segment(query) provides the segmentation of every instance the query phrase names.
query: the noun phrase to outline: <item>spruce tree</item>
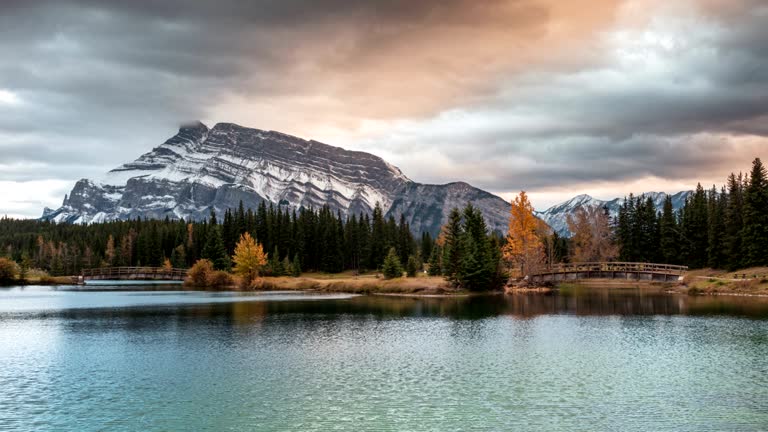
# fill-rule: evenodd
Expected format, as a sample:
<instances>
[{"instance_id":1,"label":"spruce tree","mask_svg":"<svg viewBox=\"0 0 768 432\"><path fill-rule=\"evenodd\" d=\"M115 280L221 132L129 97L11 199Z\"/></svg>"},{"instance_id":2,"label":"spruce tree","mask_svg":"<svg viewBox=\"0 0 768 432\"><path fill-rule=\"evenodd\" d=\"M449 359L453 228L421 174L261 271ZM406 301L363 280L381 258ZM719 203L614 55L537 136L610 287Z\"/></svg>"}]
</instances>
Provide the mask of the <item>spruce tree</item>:
<instances>
[{"instance_id":1,"label":"spruce tree","mask_svg":"<svg viewBox=\"0 0 768 432\"><path fill-rule=\"evenodd\" d=\"M429 258L429 265L428 274L431 276L438 276L442 275L442 251L439 246L435 245L432 249L431 254Z\"/></svg>"},{"instance_id":2,"label":"spruce tree","mask_svg":"<svg viewBox=\"0 0 768 432\"><path fill-rule=\"evenodd\" d=\"M386 223L383 216L383 211L379 203L377 202L373 211L371 222L370 252L369 265L373 268L377 268L381 265L386 253Z\"/></svg>"},{"instance_id":3,"label":"spruce tree","mask_svg":"<svg viewBox=\"0 0 768 432\"><path fill-rule=\"evenodd\" d=\"M184 245L181 244L174 248L171 254L171 263L174 268L187 268L186 259L186 254L185 250Z\"/></svg>"},{"instance_id":4,"label":"spruce tree","mask_svg":"<svg viewBox=\"0 0 768 432\"><path fill-rule=\"evenodd\" d=\"M464 208L463 213L464 224L461 241L462 245L462 252L460 260L460 269L456 278L461 286L467 289L476 291L493 289L492 283L494 274L498 266L494 256L491 251L490 243L487 232L487 227L481 212L470 203Z\"/></svg>"},{"instance_id":5,"label":"spruce tree","mask_svg":"<svg viewBox=\"0 0 768 432\"><path fill-rule=\"evenodd\" d=\"M382 268L382 273L386 279L390 279L400 277L402 276L403 270L396 249L392 247L387 255L384 260Z\"/></svg>"},{"instance_id":6,"label":"spruce tree","mask_svg":"<svg viewBox=\"0 0 768 432\"><path fill-rule=\"evenodd\" d=\"M409 255L406 266L406 271L407 277L416 277L421 265L415 255Z\"/></svg>"},{"instance_id":7,"label":"spruce tree","mask_svg":"<svg viewBox=\"0 0 768 432\"><path fill-rule=\"evenodd\" d=\"M282 276L284 273L284 271L280 257L279 251L277 246L275 246L272 253L268 256L268 264L270 271L271 276Z\"/></svg>"},{"instance_id":8,"label":"spruce tree","mask_svg":"<svg viewBox=\"0 0 768 432\"><path fill-rule=\"evenodd\" d=\"M299 253L296 253L292 262L291 269L291 275L294 277L298 277L300 276L302 271L301 264L301 259Z\"/></svg>"},{"instance_id":9,"label":"spruce tree","mask_svg":"<svg viewBox=\"0 0 768 432\"><path fill-rule=\"evenodd\" d=\"M432 254L432 249L434 246L434 242L429 232L423 232L421 238L420 247L419 245L420 252L420 256L424 259L429 259Z\"/></svg>"},{"instance_id":10,"label":"spruce tree","mask_svg":"<svg viewBox=\"0 0 768 432\"><path fill-rule=\"evenodd\" d=\"M724 215L727 205L724 189L720 194L714 186L713 186L709 193L708 201L708 245L707 249L708 263L707 265L712 268L721 268L725 267L724 248L725 224Z\"/></svg>"},{"instance_id":11,"label":"spruce tree","mask_svg":"<svg viewBox=\"0 0 768 432\"><path fill-rule=\"evenodd\" d=\"M659 223L660 240L660 255L663 263L670 264L676 264L680 262L679 251L680 238L679 237L679 230L673 207L671 196L667 195L665 199Z\"/></svg>"},{"instance_id":12,"label":"spruce tree","mask_svg":"<svg viewBox=\"0 0 768 432\"><path fill-rule=\"evenodd\" d=\"M216 270L229 270L231 266L231 261L223 241L219 226L214 224L215 225L210 226L208 231L205 245L201 253L201 258L210 260ZM216 217L212 214L212 219Z\"/></svg>"},{"instance_id":13,"label":"spruce tree","mask_svg":"<svg viewBox=\"0 0 768 432\"><path fill-rule=\"evenodd\" d=\"M753 166L750 173L749 182L745 188L744 193L742 242L744 261L744 267L762 266L768 263L768 180L765 168L760 159L756 158L753 162Z\"/></svg>"},{"instance_id":14,"label":"spruce tree","mask_svg":"<svg viewBox=\"0 0 768 432\"><path fill-rule=\"evenodd\" d=\"M458 284L461 268L462 246L462 236L463 230L461 213L458 208L453 208L450 213L446 224L443 229L443 250L442 271L444 276L453 283Z\"/></svg>"},{"instance_id":15,"label":"spruce tree","mask_svg":"<svg viewBox=\"0 0 768 432\"><path fill-rule=\"evenodd\" d=\"M685 264L692 268L702 268L706 266L707 262L708 230L708 215L706 194L700 183L698 184L695 193L687 200L683 210L681 220L681 250L684 256Z\"/></svg>"},{"instance_id":16,"label":"spruce tree","mask_svg":"<svg viewBox=\"0 0 768 432\"><path fill-rule=\"evenodd\" d=\"M727 268L732 271L741 267L742 257L743 252L741 247L742 243L742 236L743 222L742 218L743 208L743 182L741 173L737 176L732 172L728 179L727 184L728 191L727 198L727 206L724 217L725 221L724 246L724 252Z\"/></svg>"}]
</instances>

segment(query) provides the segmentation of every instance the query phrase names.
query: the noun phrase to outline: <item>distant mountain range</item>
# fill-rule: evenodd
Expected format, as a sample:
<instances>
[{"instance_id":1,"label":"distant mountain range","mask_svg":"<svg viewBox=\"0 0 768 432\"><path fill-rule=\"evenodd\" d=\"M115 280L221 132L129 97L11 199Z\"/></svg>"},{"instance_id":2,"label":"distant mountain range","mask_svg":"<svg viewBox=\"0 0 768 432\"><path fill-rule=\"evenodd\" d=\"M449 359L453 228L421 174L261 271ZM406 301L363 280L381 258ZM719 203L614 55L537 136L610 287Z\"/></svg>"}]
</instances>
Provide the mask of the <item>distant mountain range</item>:
<instances>
[{"instance_id":1,"label":"distant mountain range","mask_svg":"<svg viewBox=\"0 0 768 432\"><path fill-rule=\"evenodd\" d=\"M462 207L469 201L481 210L491 230L503 233L507 230L510 204L497 196L462 182L434 185L417 183L409 179L396 167L369 153L347 150L311 140L306 140L278 132L249 128L229 123L220 123L211 128L199 122L180 128L177 134L139 158L109 171L100 179L80 179L58 209L45 209L41 218L58 222L85 223L141 218L205 219L213 208L220 213L229 208L236 208L241 200L248 207L256 207L262 200L289 209L327 206L345 216L362 212L370 214L378 201L387 216L398 218L404 215L414 233L429 232L436 236L452 207ZM584 194L536 214L560 234L569 235L566 218L582 205L606 205L614 215L624 200L600 201ZM689 192L681 192L672 196L676 209L681 206ZM660 209L665 197L664 193L649 193Z\"/></svg>"},{"instance_id":2,"label":"distant mountain range","mask_svg":"<svg viewBox=\"0 0 768 432\"><path fill-rule=\"evenodd\" d=\"M580 207L603 207L607 208L611 217L616 217L620 208L625 203L625 198L616 198L607 201L594 198L586 194L582 194L542 211L536 211L535 214L561 235L566 236L570 236L570 232L567 225L567 219L568 215L572 215ZM673 208L677 210L681 208L692 191L681 191L671 196ZM661 211L667 194L663 192L647 192L641 195L652 198L656 207L657 211Z\"/></svg>"}]
</instances>

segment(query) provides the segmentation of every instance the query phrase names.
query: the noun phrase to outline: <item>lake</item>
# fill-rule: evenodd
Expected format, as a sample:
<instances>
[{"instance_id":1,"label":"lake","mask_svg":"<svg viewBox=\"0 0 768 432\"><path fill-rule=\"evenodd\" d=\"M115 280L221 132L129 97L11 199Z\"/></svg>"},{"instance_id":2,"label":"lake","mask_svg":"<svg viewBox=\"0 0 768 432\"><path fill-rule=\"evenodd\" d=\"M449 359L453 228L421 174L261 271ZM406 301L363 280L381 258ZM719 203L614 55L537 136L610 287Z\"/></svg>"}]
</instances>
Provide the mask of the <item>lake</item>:
<instances>
[{"instance_id":1,"label":"lake","mask_svg":"<svg viewBox=\"0 0 768 432\"><path fill-rule=\"evenodd\" d=\"M479 296L463 298L418 298L280 293L228 293L177 291L77 291L66 288L18 287L0 289L0 430L113 431L131 430L260 431L455 431L749 431L768 430L768 299L741 297L692 297L634 290L571 290L552 295Z\"/></svg>"}]
</instances>

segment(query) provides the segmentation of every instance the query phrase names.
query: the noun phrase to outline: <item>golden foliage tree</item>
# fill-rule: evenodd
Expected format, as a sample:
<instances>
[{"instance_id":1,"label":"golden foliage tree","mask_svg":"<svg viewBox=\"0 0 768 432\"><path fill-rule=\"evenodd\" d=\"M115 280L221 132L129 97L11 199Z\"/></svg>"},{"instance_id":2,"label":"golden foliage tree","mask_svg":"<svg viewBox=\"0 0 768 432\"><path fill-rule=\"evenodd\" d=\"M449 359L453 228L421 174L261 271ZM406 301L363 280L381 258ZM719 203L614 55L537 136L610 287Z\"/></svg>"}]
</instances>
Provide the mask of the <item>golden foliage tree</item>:
<instances>
[{"instance_id":1,"label":"golden foliage tree","mask_svg":"<svg viewBox=\"0 0 768 432\"><path fill-rule=\"evenodd\" d=\"M267 262L267 255L264 251L262 245L254 240L248 232L242 234L235 248L235 253L233 259L235 265L234 272L242 277L245 284L249 284L257 278L260 270Z\"/></svg>"},{"instance_id":2,"label":"golden foliage tree","mask_svg":"<svg viewBox=\"0 0 768 432\"><path fill-rule=\"evenodd\" d=\"M539 219L534 216L534 210L525 192L521 191L519 195L514 198L511 203L509 226L505 244L502 251L504 259L512 265L518 268L523 276L529 274L541 266L545 259L544 246L541 239L541 235L544 225Z\"/></svg>"}]
</instances>

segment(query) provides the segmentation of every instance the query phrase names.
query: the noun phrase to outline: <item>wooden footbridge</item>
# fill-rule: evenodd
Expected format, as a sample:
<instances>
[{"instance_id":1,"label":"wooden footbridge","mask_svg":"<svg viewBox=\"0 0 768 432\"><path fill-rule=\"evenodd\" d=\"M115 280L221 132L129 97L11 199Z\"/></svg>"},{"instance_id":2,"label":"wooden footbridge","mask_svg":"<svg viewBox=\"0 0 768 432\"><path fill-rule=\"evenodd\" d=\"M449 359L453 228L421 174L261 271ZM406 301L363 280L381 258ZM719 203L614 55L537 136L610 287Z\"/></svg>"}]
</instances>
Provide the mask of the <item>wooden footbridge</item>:
<instances>
[{"instance_id":1,"label":"wooden footbridge","mask_svg":"<svg viewBox=\"0 0 768 432\"><path fill-rule=\"evenodd\" d=\"M556 264L528 276L531 282L548 282L567 281L583 279L613 279L637 281L659 281L663 282L679 280L687 270L686 266L664 264L623 262L597 262L593 263L580 263Z\"/></svg>"},{"instance_id":2,"label":"wooden footbridge","mask_svg":"<svg viewBox=\"0 0 768 432\"><path fill-rule=\"evenodd\" d=\"M97 283L107 281L144 281L154 283L178 283L183 281L187 275L187 270L183 269L158 267L106 267L102 268L83 269L78 279L79 284Z\"/></svg>"}]
</instances>

